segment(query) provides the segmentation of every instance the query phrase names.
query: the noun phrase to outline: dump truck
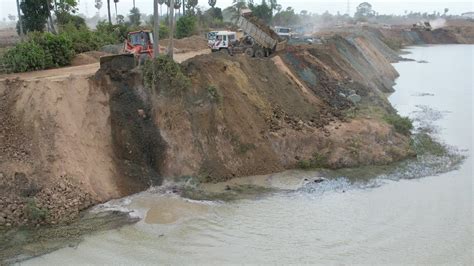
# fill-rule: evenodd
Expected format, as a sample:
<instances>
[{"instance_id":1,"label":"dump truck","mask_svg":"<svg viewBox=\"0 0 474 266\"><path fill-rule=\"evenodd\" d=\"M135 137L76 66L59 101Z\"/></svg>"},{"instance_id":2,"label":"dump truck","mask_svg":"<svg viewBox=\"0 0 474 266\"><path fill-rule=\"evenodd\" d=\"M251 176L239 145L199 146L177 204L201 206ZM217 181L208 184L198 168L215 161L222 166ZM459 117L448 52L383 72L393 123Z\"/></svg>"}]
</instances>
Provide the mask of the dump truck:
<instances>
[{"instance_id":1,"label":"dump truck","mask_svg":"<svg viewBox=\"0 0 474 266\"><path fill-rule=\"evenodd\" d=\"M431 26L430 22L426 21L419 21L418 23L414 24L413 23L412 30L415 31L430 31L432 30L432 26Z\"/></svg>"},{"instance_id":2,"label":"dump truck","mask_svg":"<svg viewBox=\"0 0 474 266\"><path fill-rule=\"evenodd\" d=\"M237 22L237 26L241 28L247 35L251 37L253 43L247 42L241 44L245 49L245 53L250 56L261 57L267 57L274 53L285 49L287 44L287 40L281 40L277 33L276 33L265 24L261 23L259 19L253 16L251 12L246 12L244 11L239 18Z\"/></svg>"}]
</instances>

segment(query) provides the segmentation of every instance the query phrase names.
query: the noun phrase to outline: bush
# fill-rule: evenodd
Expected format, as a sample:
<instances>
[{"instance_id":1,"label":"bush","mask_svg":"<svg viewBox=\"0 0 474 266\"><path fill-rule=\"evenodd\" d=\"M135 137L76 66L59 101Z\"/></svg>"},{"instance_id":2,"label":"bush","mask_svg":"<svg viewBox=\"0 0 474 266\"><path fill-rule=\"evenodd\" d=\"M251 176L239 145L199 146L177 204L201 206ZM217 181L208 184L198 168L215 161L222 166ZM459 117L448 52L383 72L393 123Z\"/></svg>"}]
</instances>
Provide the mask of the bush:
<instances>
[{"instance_id":1,"label":"bush","mask_svg":"<svg viewBox=\"0 0 474 266\"><path fill-rule=\"evenodd\" d=\"M195 16L184 16L180 18L179 19L176 24L176 37L180 39L181 38L188 37L194 34L196 30L196 20Z\"/></svg>"},{"instance_id":2,"label":"bush","mask_svg":"<svg viewBox=\"0 0 474 266\"><path fill-rule=\"evenodd\" d=\"M85 19L79 16L70 14L71 13L65 12L58 12L56 13L57 21L58 25L62 26L70 24L77 28L78 29L86 26Z\"/></svg>"},{"instance_id":3,"label":"bush","mask_svg":"<svg viewBox=\"0 0 474 266\"><path fill-rule=\"evenodd\" d=\"M21 42L11 49L7 51L4 55L2 59L2 63L7 67L8 71L17 72L23 72L35 70L40 70L46 68L46 56L44 51L41 46L33 42Z\"/></svg>"},{"instance_id":4,"label":"bush","mask_svg":"<svg viewBox=\"0 0 474 266\"><path fill-rule=\"evenodd\" d=\"M404 135L410 135L413 128L413 125L411 120L407 117L402 117L397 114L392 114L394 115L386 115L384 118L386 122L394 126L395 130L399 133L403 134Z\"/></svg>"},{"instance_id":5,"label":"bush","mask_svg":"<svg viewBox=\"0 0 474 266\"><path fill-rule=\"evenodd\" d=\"M50 33L38 34L40 33L35 33L30 35L30 41L34 42L41 46L45 54L45 68L59 67L69 65L74 55L74 52L71 39L66 36L62 35L55 35Z\"/></svg>"},{"instance_id":6,"label":"bush","mask_svg":"<svg viewBox=\"0 0 474 266\"><path fill-rule=\"evenodd\" d=\"M168 27L163 23L160 24L159 33L159 38L161 39L168 38L169 36L170 31Z\"/></svg>"},{"instance_id":7,"label":"bush","mask_svg":"<svg viewBox=\"0 0 474 266\"><path fill-rule=\"evenodd\" d=\"M72 46L76 54L77 53L81 53L89 51L98 50L103 46L109 44L115 44L120 42L116 34L105 31L92 31L84 26L77 29L74 25L68 24L62 28L62 32L61 35L67 36L72 42Z\"/></svg>"},{"instance_id":8,"label":"bush","mask_svg":"<svg viewBox=\"0 0 474 266\"><path fill-rule=\"evenodd\" d=\"M190 87L190 81L186 75L182 72L181 65L177 63L169 57L164 55L160 55L157 59L153 60L149 60L145 63L143 72L144 78L144 83L148 88L159 89L159 91L172 96L180 95L189 85ZM154 84L158 84L158 87L154 87Z\"/></svg>"},{"instance_id":9,"label":"bush","mask_svg":"<svg viewBox=\"0 0 474 266\"><path fill-rule=\"evenodd\" d=\"M100 21L97 25L96 28L97 34L98 32L100 36L110 36L115 39L115 43L119 43L124 41L127 37L127 34L129 30L127 26L124 24L110 25L107 21L103 20L104 21Z\"/></svg>"},{"instance_id":10,"label":"bush","mask_svg":"<svg viewBox=\"0 0 474 266\"><path fill-rule=\"evenodd\" d=\"M34 198L29 198L31 199L28 199L25 209L26 214L29 220L35 221L47 219L46 218L48 214L48 210L47 209L43 209L38 207Z\"/></svg>"}]
</instances>

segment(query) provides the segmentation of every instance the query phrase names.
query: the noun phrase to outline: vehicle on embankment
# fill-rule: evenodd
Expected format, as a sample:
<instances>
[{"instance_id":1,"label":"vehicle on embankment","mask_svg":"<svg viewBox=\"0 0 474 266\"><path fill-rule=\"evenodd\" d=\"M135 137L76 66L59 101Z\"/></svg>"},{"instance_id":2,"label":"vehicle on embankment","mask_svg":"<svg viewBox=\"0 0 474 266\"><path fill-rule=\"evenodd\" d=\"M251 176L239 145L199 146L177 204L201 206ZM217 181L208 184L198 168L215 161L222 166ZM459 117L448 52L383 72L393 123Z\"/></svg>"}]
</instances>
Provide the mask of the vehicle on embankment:
<instances>
[{"instance_id":1,"label":"vehicle on embankment","mask_svg":"<svg viewBox=\"0 0 474 266\"><path fill-rule=\"evenodd\" d=\"M209 46L212 51L219 51L224 49L228 50L231 54L235 52L242 52L252 57L258 57L260 58L267 57L274 53L285 49L287 44L287 40L282 40L278 34L262 22L249 11L243 11L237 22L237 26L245 32L246 36L239 40L236 38L237 34L236 32L226 31L214 32L215 36L215 39L209 41Z\"/></svg>"}]
</instances>

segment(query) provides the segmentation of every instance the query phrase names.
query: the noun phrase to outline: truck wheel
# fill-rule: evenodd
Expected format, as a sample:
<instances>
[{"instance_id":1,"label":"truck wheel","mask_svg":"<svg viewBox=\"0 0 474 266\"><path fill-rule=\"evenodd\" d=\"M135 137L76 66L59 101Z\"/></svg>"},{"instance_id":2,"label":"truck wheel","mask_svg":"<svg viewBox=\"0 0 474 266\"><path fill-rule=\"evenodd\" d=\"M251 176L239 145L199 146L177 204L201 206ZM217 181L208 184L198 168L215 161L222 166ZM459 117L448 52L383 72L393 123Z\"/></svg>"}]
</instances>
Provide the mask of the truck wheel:
<instances>
[{"instance_id":1,"label":"truck wheel","mask_svg":"<svg viewBox=\"0 0 474 266\"><path fill-rule=\"evenodd\" d=\"M249 56L250 57L254 57L255 53L254 55L254 49L252 48L248 48L245 50L245 54Z\"/></svg>"},{"instance_id":2,"label":"truck wheel","mask_svg":"<svg viewBox=\"0 0 474 266\"><path fill-rule=\"evenodd\" d=\"M261 58L265 57L265 53L263 49L258 49L255 53L255 57Z\"/></svg>"}]
</instances>

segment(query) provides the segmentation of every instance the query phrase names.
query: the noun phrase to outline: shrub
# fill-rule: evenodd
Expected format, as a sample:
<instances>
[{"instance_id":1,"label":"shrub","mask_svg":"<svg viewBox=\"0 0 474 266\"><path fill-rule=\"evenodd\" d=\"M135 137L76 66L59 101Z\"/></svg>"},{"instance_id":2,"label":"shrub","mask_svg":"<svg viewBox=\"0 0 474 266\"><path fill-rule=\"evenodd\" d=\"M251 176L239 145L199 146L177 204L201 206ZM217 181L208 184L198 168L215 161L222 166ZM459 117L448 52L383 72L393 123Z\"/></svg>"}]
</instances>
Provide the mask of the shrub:
<instances>
[{"instance_id":1,"label":"shrub","mask_svg":"<svg viewBox=\"0 0 474 266\"><path fill-rule=\"evenodd\" d=\"M39 220L43 220L47 217L48 213L49 212L45 209L40 208L38 207L34 198L29 198L31 199L28 199L25 209L25 211L29 219L35 221Z\"/></svg>"},{"instance_id":2,"label":"shrub","mask_svg":"<svg viewBox=\"0 0 474 266\"><path fill-rule=\"evenodd\" d=\"M212 103L213 102L220 102L221 98L221 97L218 92L216 87L212 85L209 85L207 88L208 96Z\"/></svg>"},{"instance_id":3,"label":"shrub","mask_svg":"<svg viewBox=\"0 0 474 266\"><path fill-rule=\"evenodd\" d=\"M159 33L159 38L161 39L168 38L169 36L170 31L168 27L163 23L160 24Z\"/></svg>"},{"instance_id":4,"label":"shrub","mask_svg":"<svg viewBox=\"0 0 474 266\"><path fill-rule=\"evenodd\" d=\"M179 95L190 85L190 81L187 76L183 73L180 65L173 60L167 56L161 54L157 59L153 60L147 60L144 66L144 81L145 85L149 88L157 89L161 92L171 95ZM154 85L158 85L158 87L154 87Z\"/></svg>"},{"instance_id":5,"label":"shrub","mask_svg":"<svg viewBox=\"0 0 474 266\"><path fill-rule=\"evenodd\" d=\"M394 126L395 130L399 133L400 133L404 135L410 135L412 128L413 130L413 125L411 120L407 117L402 117L397 114L392 114L390 115L386 115L384 118L386 122Z\"/></svg>"},{"instance_id":6,"label":"shrub","mask_svg":"<svg viewBox=\"0 0 474 266\"><path fill-rule=\"evenodd\" d=\"M46 56L44 51L41 46L33 42L21 42L11 49L7 51L4 55L2 59L2 63L7 67L8 71L17 72L23 72L35 70L40 70L46 68Z\"/></svg>"},{"instance_id":7,"label":"shrub","mask_svg":"<svg viewBox=\"0 0 474 266\"><path fill-rule=\"evenodd\" d=\"M46 33L42 34L35 33L35 34L30 35L30 41L34 42L41 46L45 54L45 68L57 67L69 65L74 55L74 52L71 39L66 36L62 35L55 35L50 33Z\"/></svg>"},{"instance_id":8,"label":"shrub","mask_svg":"<svg viewBox=\"0 0 474 266\"><path fill-rule=\"evenodd\" d=\"M74 25L70 23L61 27L61 35L65 36L72 40L72 46L76 54L77 53L81 53L89 51L98 50L104 45L120 43L120 39L116 33L114 32L113 28L101 29L102 30L93 31L89 30L86 26L82 26L78 28Z\"/></svg>"},{"instance_id":9,"label":"shrub","mask_svg":"<svg viewBox=\"0 0 474 266\"><path fill-rule=\"evenodd\" d=\"M115 40L115 43L119 43L124 41L127 37L127 34L129 30L127 26L124 24L120 24L112 25L107 22L107 21L104 20L97 23L96 30L100 35L100 36L109 35Z\"/></svg>"},{"instance_id":10,"label":"shrub","mask_svg":"<svg viewBox=\"0 0 474 266\"><path fill-rule=\"evenodd\" d=\"M77 28L78 29L86 26L85 19L79 16L70 14L71 13L65 12L57 12L56 15L57 19L57 23L61 26L70 24Z\"/></svg>"},{"instance_id":11,"label":"shrub","mask_svg":"<svg viewBox=\"0 0 474 266\"><path fill-rule=\"evenodd\" d=\"M177 38L181 38L188 37L194 34L196 30L196 20L195 16L184 16L180 18L179 19L176 24L176 34Z\"/></svg>"}]
</instances>

